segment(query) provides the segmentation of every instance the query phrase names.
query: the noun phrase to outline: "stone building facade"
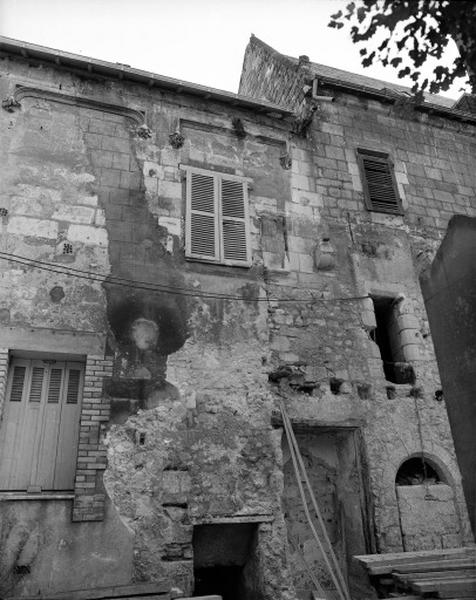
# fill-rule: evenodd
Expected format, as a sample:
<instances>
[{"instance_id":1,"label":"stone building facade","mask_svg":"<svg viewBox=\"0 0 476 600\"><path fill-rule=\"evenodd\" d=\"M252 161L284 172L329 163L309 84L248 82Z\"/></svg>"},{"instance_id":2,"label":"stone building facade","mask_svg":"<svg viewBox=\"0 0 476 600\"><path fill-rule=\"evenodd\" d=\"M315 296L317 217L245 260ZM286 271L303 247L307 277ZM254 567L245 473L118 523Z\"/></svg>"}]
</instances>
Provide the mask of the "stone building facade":
<instances>
[{"instance_id":1,"label":"stone building facade","mask_svg":"<svg viewBox=\"0 0 476 600\"><path fill-rule=\"evenodd\" d=\"M279 407L281 401L288 411L337 556L356 599L370 596L350 559L354 554L462 546L472 539L464 495L418 278L437 247L452 214L475 214L475 116L436 102L414 109L396 87L382 90L373 80L357 81L350 74L320 73L318 65L283 57L253 37L247 49L239 95L3 38L0 43L1 146L0 379L2 390L0 525L0 589L3 596L44 595L71 589L165 579L185 594L220 592L227 598L306 598L312 585L305 563L318 573L323 586L331 586L319 551L314 548L299 500Z\"/></svg>"}]
</instances>

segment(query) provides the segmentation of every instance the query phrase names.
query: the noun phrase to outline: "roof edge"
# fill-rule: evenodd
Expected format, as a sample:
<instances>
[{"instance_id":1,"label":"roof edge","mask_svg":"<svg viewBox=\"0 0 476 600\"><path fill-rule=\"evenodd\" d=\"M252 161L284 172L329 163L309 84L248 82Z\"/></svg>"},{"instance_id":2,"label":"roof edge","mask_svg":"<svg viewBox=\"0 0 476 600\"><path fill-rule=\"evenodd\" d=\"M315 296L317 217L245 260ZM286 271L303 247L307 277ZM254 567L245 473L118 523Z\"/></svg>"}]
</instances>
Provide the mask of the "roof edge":
<instances>
[{"instance_id":1,"label":"roof edge","mask_svg":"<svg viewBox=\"0 0 476 600\"><path fill-rule=\"evenodd\" d=\"M238 94L157 74L128 66L120 63L114 63L80 55L6 37L0 35L0 54L12 56L20 56L26 59L30 58L42 62L52 63L56 67L68 67L83 70L100 76L142 83L152 87L156 87L213 100L249 110L253 110L266 115L283 119L292 116L292 111L282 106L261 100L257 100Z\"/></svg>"}]
</instances>

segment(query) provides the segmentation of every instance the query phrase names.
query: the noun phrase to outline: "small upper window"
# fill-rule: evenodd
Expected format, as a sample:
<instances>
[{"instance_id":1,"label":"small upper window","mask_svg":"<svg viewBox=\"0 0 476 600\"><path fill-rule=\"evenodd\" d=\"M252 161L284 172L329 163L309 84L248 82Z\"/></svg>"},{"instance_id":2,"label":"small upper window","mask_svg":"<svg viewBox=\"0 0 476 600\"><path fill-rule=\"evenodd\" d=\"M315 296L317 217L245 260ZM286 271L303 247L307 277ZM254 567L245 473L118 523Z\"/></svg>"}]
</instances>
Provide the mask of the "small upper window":
<instances>
[{"instance_id":1,"label":"small upper window","mask_svg":"<svg viewBox=\"0 0 476 600\"><path fill-rule=\"evenodd\" d=\"M367 209L371 211L395 214L403 214L401 202L398 192L394 174L393 165L388 154L361 149L358 149L357 154L363 184L365 201Z\"/></svg>"},{"instance_id":2,"label":"small upper window","mask_svg":"<svg viewBox=\"0 0 476 600\"><path fill-rule=\"evenodd\" d=\"M247 179L237 176L221 174L194 168L184 167L187 172L186 197L186 257L223 264L249 266L251 262L248 209Z\"/></svg>"},{"instance_id":3,"label":"small upper window","mask_svg":"<svg viewBox=\"0 0 476 600\"><path fill-rule=\"evenodd\" d=\"M415 374L412 366L405 361L403 350L400 337L400 329L396 315L394 298L372 296L374 307L376 323L376 327L370 334L372 339L379 347L383 364L385 376L388 381L399 384L415 384Z\"/></svg>"}]
</instances>

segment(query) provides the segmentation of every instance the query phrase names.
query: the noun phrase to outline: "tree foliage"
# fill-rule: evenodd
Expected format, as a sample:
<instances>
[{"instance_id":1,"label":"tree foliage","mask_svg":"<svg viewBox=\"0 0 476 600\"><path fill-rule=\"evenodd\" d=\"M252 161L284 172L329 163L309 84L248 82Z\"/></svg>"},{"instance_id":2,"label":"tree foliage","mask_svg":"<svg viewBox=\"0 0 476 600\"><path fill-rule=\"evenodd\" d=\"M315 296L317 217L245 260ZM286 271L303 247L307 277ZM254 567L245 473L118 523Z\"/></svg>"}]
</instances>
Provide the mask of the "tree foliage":
<instances>
[{"instance_id":1,"label":"tree foliage","mask_svg":"<svg viewBox=\"0 0 476 600\"><path fill-rule=\"evenodd\" d=\"M329 26L340 29L348 22L351 26L350 32L353 43L364 44L360 51L363 67L380 61L384 66L390 65L398 69L398 78L409 76L414 83L412 91L421 97L425 91L436 93L447 90L457 79L463 78L471 84L472 93L476 93L476 0L358 0L348 3L344 12L340 10L332 16ZM451 65L446 65L438 63L451 40L455 41L459 54ZM424 77L420 68L430 63L433 59L437 59L431 77Z\"/></svg>"}]
</instances>

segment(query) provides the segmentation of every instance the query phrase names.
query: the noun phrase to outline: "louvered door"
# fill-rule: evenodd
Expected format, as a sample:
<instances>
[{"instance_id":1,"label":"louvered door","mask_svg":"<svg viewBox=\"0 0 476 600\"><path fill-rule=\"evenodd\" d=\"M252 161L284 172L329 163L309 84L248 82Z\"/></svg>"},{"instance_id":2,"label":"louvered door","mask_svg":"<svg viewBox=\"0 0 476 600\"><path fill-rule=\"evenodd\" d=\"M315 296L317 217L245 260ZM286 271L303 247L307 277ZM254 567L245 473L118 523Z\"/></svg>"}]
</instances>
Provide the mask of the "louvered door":
<instances>
[{"instance_id":1,"label":"louvered door","mask_svg":"<svg viewBox=\"0 0 476 600\"><path fill-rule=\"evenodd\" d=\"M369 151L360 149L358 153L359 162L364 186L364 192L367 208L372 211L394 214L402 214L402 208L400 199L398 193L392 165L387 154Z\"/></svg>"},{"instance_id":2,"label":"louvered door","mask_svg":"<svg viewBox=\"0 0 476 600\"><path fill-rule=\"evenodd\" d=\"M246 196L247 190L246 184L241 181L230 180L223 178L220 182L220 198L221 202L220 206L221 236L221 254L223 258L223 262L230 264L247 264L250 258L249 253L249 233L248 229L249 223L247 212L248 205Z\"/></svg>"},{"instance_id":3,"label":"louvered door","mask_svg":"<svg viewBox=\"0 0 476 600\"><path fill-rule=\"evenodd\" d=\"M14 359L10 369L3 418L0 428L0 489L35 491L52 490L64 490L73 488L77 450L80 409L80 394L82 387L83 368L81 363L69 363L53 361Z\"/></svg>"}]
</instances>

